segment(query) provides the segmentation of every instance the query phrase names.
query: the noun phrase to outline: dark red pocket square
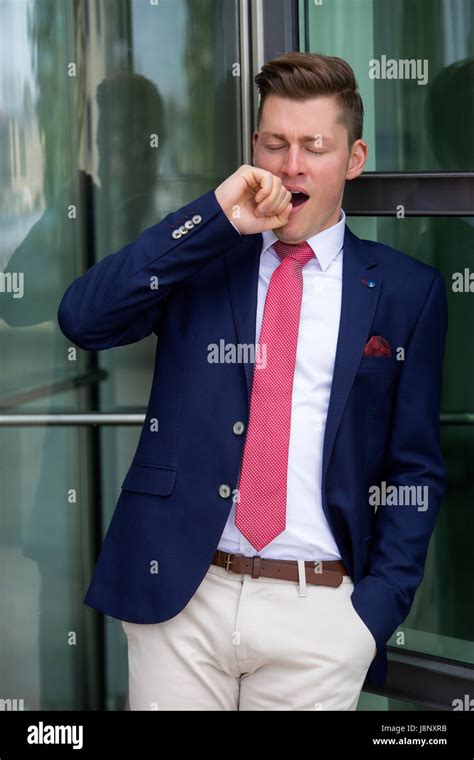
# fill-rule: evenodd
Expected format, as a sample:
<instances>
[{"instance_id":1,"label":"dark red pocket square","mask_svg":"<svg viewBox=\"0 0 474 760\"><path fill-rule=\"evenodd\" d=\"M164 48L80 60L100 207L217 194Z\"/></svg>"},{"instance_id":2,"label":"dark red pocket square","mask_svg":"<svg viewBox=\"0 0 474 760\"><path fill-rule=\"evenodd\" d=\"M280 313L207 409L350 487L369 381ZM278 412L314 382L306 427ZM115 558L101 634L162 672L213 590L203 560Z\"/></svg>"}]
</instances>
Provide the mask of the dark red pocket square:
<instances>
[{"instance_id":1,"label":"dark red pocket square","mask_svg":"<svg viewBox=\"0 0 474 760\"><path fill-rule=\"evenodd\" d=\"M390 345L386 339L378 335L373 335L369 340L364 347L363 356L373 356L388 357L392 356Z\"/></svg>"}]
</instances>

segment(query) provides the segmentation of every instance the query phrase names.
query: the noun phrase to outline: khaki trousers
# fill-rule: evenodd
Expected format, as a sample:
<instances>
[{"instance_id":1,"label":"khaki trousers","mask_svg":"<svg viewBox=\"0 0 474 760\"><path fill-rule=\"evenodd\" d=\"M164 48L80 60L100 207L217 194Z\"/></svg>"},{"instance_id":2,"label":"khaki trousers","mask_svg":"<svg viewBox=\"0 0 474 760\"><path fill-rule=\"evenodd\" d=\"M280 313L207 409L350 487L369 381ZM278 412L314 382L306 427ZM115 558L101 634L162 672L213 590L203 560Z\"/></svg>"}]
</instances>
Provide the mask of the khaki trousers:
<instances>
[{"instance_id":1,"label":"khaki trousers","mask_svg":"<svg viewBox=\"0 0 474 760\"><path fill-rule=\"evenodd\" d=\"M354 609L350 598L354 587L350 576L343 576L343 583L337 588L305 584L300 562L300 582L230 573L212 564L191 600L177 616L158 624L121 623L128 641L129 705L131 710L355 710L367 671L376 652L376 643L370 631Z\"/></svg>"}]
</instances>

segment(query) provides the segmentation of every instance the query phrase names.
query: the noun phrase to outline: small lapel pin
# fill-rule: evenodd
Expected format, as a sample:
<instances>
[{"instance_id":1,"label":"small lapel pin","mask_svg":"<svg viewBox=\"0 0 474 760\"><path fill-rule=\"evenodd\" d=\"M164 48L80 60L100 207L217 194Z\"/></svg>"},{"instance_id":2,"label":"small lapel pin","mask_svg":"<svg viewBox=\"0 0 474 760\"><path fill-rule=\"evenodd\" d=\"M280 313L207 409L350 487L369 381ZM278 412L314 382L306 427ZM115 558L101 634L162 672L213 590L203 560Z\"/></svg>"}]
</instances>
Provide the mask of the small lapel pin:
<instances>
[{"instance_id":1,"label":"small lapel pin","mask_svg":"<svg viewBox=\"0 0 474 760\"><path fill-rule=\"evenodd\" d=\"M371 279L371 280L362 279L361 282L361 284L365 284L366 286L370 288L374 288L376 285L376 281Z\"/></svg>"}]
</instances>

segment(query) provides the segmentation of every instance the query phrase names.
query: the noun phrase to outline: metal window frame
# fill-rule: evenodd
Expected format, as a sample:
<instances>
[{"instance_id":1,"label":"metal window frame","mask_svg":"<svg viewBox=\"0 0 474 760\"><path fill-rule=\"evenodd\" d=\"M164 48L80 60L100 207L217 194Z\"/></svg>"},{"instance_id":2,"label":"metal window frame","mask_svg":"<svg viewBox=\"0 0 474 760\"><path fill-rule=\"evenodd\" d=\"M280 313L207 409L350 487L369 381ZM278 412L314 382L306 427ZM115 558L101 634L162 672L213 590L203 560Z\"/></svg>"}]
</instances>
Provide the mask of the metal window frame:
<instances>
[{"instance_id":1,"label":"metal window frame","mask_svg":"<svg viewBox=\"0 0 474 760\"><path fill-rule=\"evenodd\" d=\"M252 148L252 135L255 128L259 97L254 78L265 61L277 56L286 51L298 51L298 0L239 0L239 7L241 91L242 111L242 158L244 164L251 164Z\"/></svg>"},{"instance_id":2,"label":"metal window frame","mask_svg":"<svg viewBox=\"0 0 474 760\"><path fill-rule=\"evenodd\" d=\"M134 426L143 425L146 417L146 412L120 412L104 413L106 412L68 413L60 412L56 413L24 413L0 414L0 427L14 427L21 426L25 427L58 426ZM445 413L440 416L440 422L442 426L468 426L474 424L474 412L467 412L463 413Z\"/></svg>"},{"instance_id":3,"label":"metal window frame","mask_svg":"<svg viewBox=\"0 0 474 760\"><path fill-rule=\"evenodd\" d=\"M375 689L364 685L364 691L388 698L414 703L436 710L453 710L453 700L462 699L466 693L474 697L474 665L455 661L431 655L409 651L401 651L393 647L388 647L388 672L386 684L383 689Z\"/></svg>"},{"instance_id":4,"label":"metal window frame","mask_svg":"<svg viewBox=\"0 0 474 760\"><path fill-rule=\"evenodd\" d=\"M343 201L343 207L348 216L397 216L397 210L403 205L403 217L417 216L430 217L446 216L453 217L474 216L474 172L365 172L353 181L346 182Z\"/></svg>"}]
</instances>

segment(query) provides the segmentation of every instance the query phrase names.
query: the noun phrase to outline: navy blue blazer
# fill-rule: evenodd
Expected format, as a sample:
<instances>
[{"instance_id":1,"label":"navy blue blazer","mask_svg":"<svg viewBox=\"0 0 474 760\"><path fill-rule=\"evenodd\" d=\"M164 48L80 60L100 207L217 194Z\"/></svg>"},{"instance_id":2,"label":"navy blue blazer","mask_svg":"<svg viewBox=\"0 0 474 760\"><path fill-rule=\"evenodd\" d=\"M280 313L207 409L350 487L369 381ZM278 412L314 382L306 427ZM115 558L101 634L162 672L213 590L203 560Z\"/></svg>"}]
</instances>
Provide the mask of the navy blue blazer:
<instances>
[{"instance_id":1,"label":"navy blue blazer","mask_svg":"<svg viewBox=\"0 0 474 760\"><path fill-rule=\"evenodd\" d=\"M234 421L248 422L253 365L250 352L241 363L209 363L208 344L254 344L261 234L241 236L226 217L211 190L144 231L137 240L99 261L66 289L57 315L62 332L76 345L87 350L101 350L136 342L154 332L158 337L154 373L145 422L84 601L86 605L115 618L136 623L157 623L176 616L193 596L207 572L227 520L237 482L245 438L233 432ZM333 379L324 438L321 502L344 563L354 582L352 605L374 636L378 652L366 676L369 685L382 686L386 678L386 642L406 617L423 576L427 548L445 489L445 466L438 438L443 355L447 324L447 301L444 281L439 271L390 247L358 238L345 226L342 301ZM380 505L376 510L369 502L369 487L383 481L388 485L428 486L429 507ZM388 340L394 356L363 356L364 346L373 334ZM395 352L401 346L405 351L404 361L397 360ZM152 562L158 562L158 572L150 572Z\"/></svg>"}]
</instances>

